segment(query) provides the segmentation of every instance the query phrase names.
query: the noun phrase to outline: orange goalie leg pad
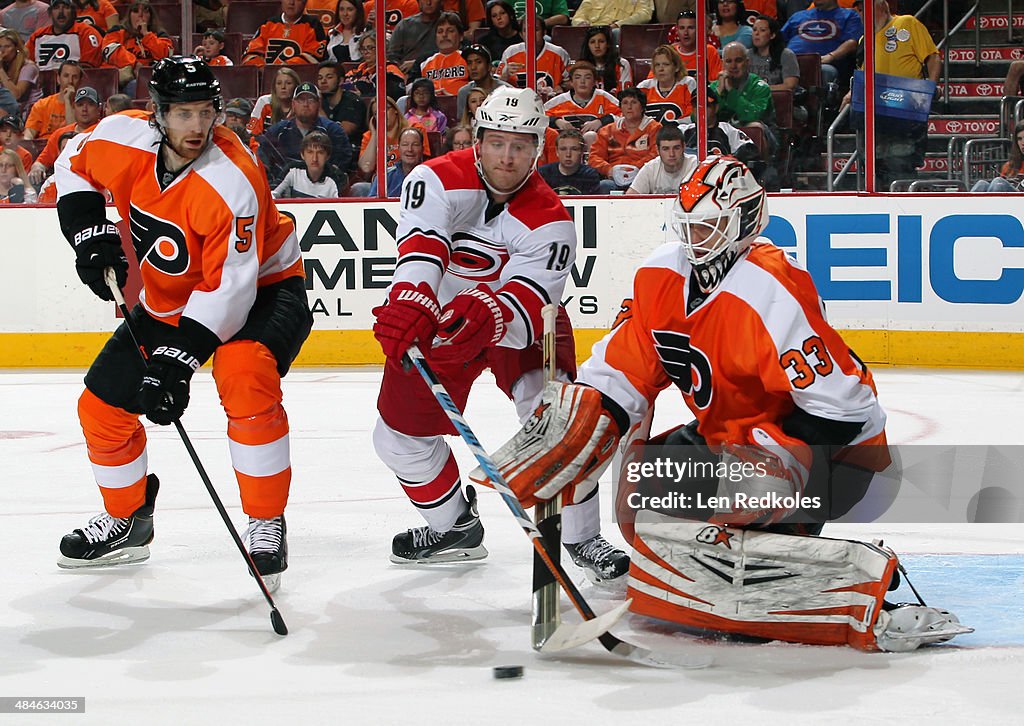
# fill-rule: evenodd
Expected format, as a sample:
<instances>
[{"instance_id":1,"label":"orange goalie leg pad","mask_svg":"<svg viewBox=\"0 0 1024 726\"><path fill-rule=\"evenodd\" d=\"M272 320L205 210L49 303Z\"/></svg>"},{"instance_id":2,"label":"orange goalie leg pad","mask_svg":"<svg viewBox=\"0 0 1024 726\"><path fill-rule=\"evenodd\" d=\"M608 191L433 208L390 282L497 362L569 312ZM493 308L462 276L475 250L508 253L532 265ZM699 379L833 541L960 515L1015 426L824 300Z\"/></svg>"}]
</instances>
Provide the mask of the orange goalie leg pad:
<instances>
[{"instance_id":1,"label":"orange goalie leg pad","mask_svg":"<svg viewBox=\"0 0 1024 726\"><path fill-rule=\"evenodd\" d=\"M281 380L276 367L276 360L267 347L255 341L236 341L220 347L215 354L213 372L222 404L228 418L228 435L233 465L239 487L243 510L251 517L271 518L283 514L287 502L291 478L288 419L282 404Z\"/></svg>"},{"instance_id":2,"label":"orange goalie leg pad","mask_svg":"<svg viewBox=\"0 0 1024 726\"><path fill-rule=\"evenodd\" d=\"M146 434L138 415L106 403L86 388L78 401L78 414L86 441L89 460L94 466L94 472L107 512L114 517L128 517L144 504L146 491Z\"/></svg>"}]
</instances>

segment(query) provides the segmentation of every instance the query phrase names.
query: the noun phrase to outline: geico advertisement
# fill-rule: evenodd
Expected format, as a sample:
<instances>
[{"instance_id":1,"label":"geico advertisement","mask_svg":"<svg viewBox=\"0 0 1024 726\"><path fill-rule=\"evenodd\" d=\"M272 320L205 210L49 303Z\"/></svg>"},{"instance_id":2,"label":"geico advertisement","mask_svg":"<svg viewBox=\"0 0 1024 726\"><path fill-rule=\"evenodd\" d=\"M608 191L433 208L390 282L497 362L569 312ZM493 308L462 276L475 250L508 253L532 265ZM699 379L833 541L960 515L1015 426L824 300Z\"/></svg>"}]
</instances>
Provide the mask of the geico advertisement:
<instances>
[{"instance_id":1,"label":"geico advertisement","mask_svg":"<svg viewBox=\"0 0 1024 726\"><path fill-rule=\"evenodd\" d=\"M1011 198L992 200L965 197L907 198L827 197L786 195L770 199L771 221L764 235L783 248L809 270L827 307L831 321L838 327L875 329L1024 330L1024 228ZM281 204L281 208L295 219L306 266L307 286L318 329L368 329L372 322L371 309L382 302L396 262L397 203L369 205L341 204ZM577 328L607 328L611 323L623 297L630 295L633 270L651 251L666 240L672 204L660 199L566 200L577 230L577 256L562 299Z\"/></svg>"}]
</instances>

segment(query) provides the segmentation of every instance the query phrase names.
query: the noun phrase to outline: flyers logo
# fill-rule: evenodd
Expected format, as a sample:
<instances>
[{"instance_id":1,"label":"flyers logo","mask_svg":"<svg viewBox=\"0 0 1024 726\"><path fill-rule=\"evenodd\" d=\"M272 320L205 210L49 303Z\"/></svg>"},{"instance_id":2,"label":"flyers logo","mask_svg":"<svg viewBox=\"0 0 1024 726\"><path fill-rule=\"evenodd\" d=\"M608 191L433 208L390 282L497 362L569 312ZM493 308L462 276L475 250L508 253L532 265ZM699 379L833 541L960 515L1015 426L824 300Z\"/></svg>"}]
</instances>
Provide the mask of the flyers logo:
<instances>
[{"instance_id":1,"label":"flyers logo","mask_svg":"<svg viewBox=\"0 0 1024 726\"><path fill-rule=\"evenodd\" d=\"M509 259L509 254L505 246L497 245L474 235L463 233L455 233L452 239L453 248L447 271L456 276L476 283L498 281L501 270Z\"/></svg>"},{"instance_id":2,"label":"flyers logo","mask_svg":"<svg viewBox=\"0 0 1024 726\"><path fill-rule=\"evenodd\" d=\"M386 27L393 30L396 25L403 19L403 13L399 10L386 10L385 17Z\"/></svg>"},{"instance_id":3,"label":"flyers logo","mask_svg":"<svg viewBox=\"0 0 1024 726\"><path fill-rule=\"evenodd\" d=\"M181 228L174 224L146 213L131 204L129 212L129 226L137 258L141 266L147 263L165 274L176 276L184 274L189 266L189 256L185 235Z\"/></svg>"},{"instance_id":4,"label":"flyers logo","mask_svg":"<svg viewBox=\"0 0 1024 726\"><path fill-rule=\"evenodd\" d=\"M54 42L44 42L37 45L37 53L40 67L57 66L70 58L70 49L67 44Z\"/></svg>"},{"instance_id":5,"label":"flyers logo","mask_svg":"<svg viewBox=\"0 0 1024 726\"><path fill-rule=\"evenodd\" d=\"M629 298L622 300L620 308L610 329L615 329L621 324L632 318L632 310L633 300Z\"/></svg>"},{"instance_id":6,"label":"flyers logo","mask_svg":"<svg viewBox=\"0 0 1024 726\"><path fill-rule=\"evenodd\" d=\"M283 38L272 38L268 41L266 53L266 62L268 65L282 63L301 54L301 47L295 42L291 40Z\"/></svg>"},{"instance_id":7,"label":"flyers logo","mask_svg":"<svg viewBox=\"0 0 1024 726\"><path fill-rule=\"evenodd\" d=\"M709 359L703 351L690 345L690 336L673 331L653 330L652 334L655 341L655 350L667 375L686 396L691 397L694 404L701 409L708 408L712 399L712 369Z\"/></svg>"}]
</instances>

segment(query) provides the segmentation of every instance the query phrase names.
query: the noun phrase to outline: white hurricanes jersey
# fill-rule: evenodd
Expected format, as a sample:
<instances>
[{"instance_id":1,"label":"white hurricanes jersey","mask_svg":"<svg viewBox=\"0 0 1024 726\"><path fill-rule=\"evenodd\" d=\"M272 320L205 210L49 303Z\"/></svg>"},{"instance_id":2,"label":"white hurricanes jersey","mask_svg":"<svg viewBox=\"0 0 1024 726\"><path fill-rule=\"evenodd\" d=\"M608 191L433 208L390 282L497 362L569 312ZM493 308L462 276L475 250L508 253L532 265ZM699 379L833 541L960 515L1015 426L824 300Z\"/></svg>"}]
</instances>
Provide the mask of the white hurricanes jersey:
<instances>
[{"instance_id":1,"label":"white hurricanes jersey","mask_svg":"<svg viewBox=\"0 0 1024 726\"><path fill-rule=\"evenodd\" d=\"M449 153L419 165L404 180L401 199L402 208L397 231L399 257L393 282L427 283L436 293L442 307L463 289L485 285L514 313L499 346L524 349L542 335L541 309L548 303L559 304L575 258L576 244L575 227L560 199L536 172L505 205L493 204L476 170L473 149Z\"/></svg>"}]
</instances>

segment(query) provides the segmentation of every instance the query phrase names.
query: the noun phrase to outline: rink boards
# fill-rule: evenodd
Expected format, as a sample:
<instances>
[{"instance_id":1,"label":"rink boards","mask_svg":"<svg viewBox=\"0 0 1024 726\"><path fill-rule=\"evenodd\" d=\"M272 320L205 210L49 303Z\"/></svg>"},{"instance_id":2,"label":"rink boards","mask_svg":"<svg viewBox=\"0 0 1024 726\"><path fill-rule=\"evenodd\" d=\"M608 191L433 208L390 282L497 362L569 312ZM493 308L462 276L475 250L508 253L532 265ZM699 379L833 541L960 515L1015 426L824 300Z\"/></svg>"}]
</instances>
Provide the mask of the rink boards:
<instances>
[{"instance_id":1,"label":"rink boards","mask_svg":"<svg viewBox=\"0 0 1024 726\"><path fill-rule=\"evenodd\" d=\"M813 275L832 323L864 360L878 364L1024 369L1024 236L1019 195L804 195L789 193L770 196L771 222L764 235L788 252ZM317 322L297 364L301 365L365 365L383 362L371 332L371 309L382 300L395 264L397 203L290 203L280 208L295 219L306 266L308 295ZM0 293L0 367L87 366L116 322L113 306L97 301L75 275L72 254L59 232L54 208L9 208L2 210L7 271ZM578 353L582 358L610 326L623 298L630 296L633 271L668 235L671 199L608 197L569 199L578 234L577 258L563 300L576 329ZM128 297L137 289L137 277L132 275Z\"/></svg>"}]
</instances>

